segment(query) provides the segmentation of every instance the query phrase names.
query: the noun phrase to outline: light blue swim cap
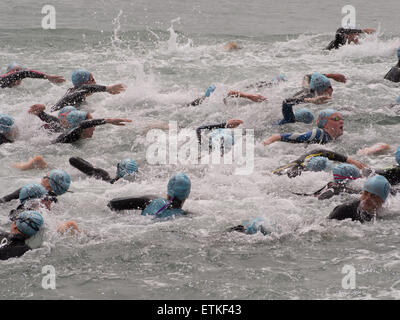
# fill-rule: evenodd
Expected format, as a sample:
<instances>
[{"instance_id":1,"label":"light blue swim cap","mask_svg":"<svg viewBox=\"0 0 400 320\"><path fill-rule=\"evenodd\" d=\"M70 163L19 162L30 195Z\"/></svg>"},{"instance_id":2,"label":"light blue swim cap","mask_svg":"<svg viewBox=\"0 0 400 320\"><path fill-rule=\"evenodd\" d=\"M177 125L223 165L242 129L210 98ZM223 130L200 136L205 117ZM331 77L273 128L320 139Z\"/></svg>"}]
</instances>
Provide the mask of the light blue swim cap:
<instances>
[{"instance_id":1,"label":"light blue swim cap","mask_svg":"<svg viewBox=\"0 0 400 320\"><path fill-rule=\"evenodd\" d=\"M360 173L358 169L353 165L345 163L341 163L334 167L332 171L333 173L334 181L336 182L340 182L346 180L355 180L359 178L360 178Z\"/></svg>"},{"instance_id":2,"label":"light blue swim cap","mask_svg":"<svg viewBox=\"0 0 400 320\"><path fill-rule=\"evenodd\" d=\"M60 110L58 114L58 118L60 121L63 120L67 120L66 118L68 114L72 111L77 111L77 109L75 107L71 106L66 106L64 107Z\"/></svg>"},{"instance_id":3,"label":"light blue swim cap","mask_svg":"<svg viewBox=\"0 0 400 320\"><path fill-rule=\"evenodd\" d=\"M39 212L35 211L23 211L23 212L19 214L16 220L16 225L19 231L23 233L25 236L30 237L34 235L39 231L41 226L42 226L44 221L42 216Z\"/></svg>"},{"instance_id":4,"label":"light blue swim cap","mask_svg":"<svg viewBox=\"0 0 400 320\"><path fill-rule=\"evenodd\" d=\"M263 218L259 217L258 217L248 221L243 221L242 224L243 226L246 230L247 234L254 234L258 232L262 228Z\"/></svg>"},{"instance_id":5,"label":"light blue swim cap","mask_svg":"<svg viewBox=\"0 0 400 320\"><path fill-rule=\"evenodd\" d=\"M84 83L89 81L90 77L90 73L88 70L84 69L77 69L73 71L72 76L72 82L74 86L74 87L78 87L82 85Z\"/></svg>"},{"instance_id":6,"label":"light blue swim cap","mask_svg":"<svg viewBox=\"0 0 400 320\"><path fill-rule=\"evenodd\" d=\"M20 64L14 61L15 62L10 63L7 67L7 73L14 69L15 68L20 67L18 68L23 68Z\"/></svg>"},{"instance_id":7,"label":"light blue swim cap","mask_svg":"<svg viewBox=\"0 0 400 320\"><path fill-rule=\"evenodd\" d=\"M47 195L47 191L42 185L38 184L28 184L21 188L19 195L19 199L22 205L23 204L27 201L25 200L34 199L39 199Z\"/></svg>"},{"instance_id":8,"label":"light blue swim cap","mask_svg":"<svg viewBox=\"0 0 400 320\"><path fill-rule=\"evenodd\" d=\"M400 146L399 146L396 151L395 156L395 158L398 164L400 165Z\"/></svg>"},{"instance_id":9,"label":"light blue swim cap","mask_svg":"<svg viewBox=\"0 0 400 320\"><path fill-rule=\"evenodd\" d=\"M390 190L390 185L387 179L384 177L380 175L376 175L374 176L369 178L365 183L363 189L364 190L380 197L382 199L383 203L387 198L389 194Z\"/></svg>"},{"instance_id":10,"label":"light blue swim cap","mask_svg":"<svg viewBox=\"0 0 400 320\"><path fill-rule=\"evenodd\" d=\"M205 96L208 97L212 94L211 93L215 91L216 87L215 85L210 85L205 92Z\"/></svg>"},{"instance_id":11,"label":"light blue swim cap","mask_svg":"<svg viewBox=\"0 0 400 320\"><path fill-rule=\"evenodd\" d=\"M182 201L186 199L189 196L191 188L191 182L189 178L183 173L179 173L174 175L173 175L168 182L167 193L170 197L176 198Z\"/></svg>"},{"instance_id":12,"label":"light blue swim cap","mask_svg":"<svg viewBox=\"0 0 400 320\"><path fill-rule=\"evenodd\" d=\"M396 103L400 103L400 96L396 99Z\"/></svg>"},{"instance_id":13,"label":"light blue swim cap","mask_svg":"<svg viewBox=\"0 0 400 320\"><path fill-rule=\"evenodd\" d=\"M324 127L328 120L327 118L331 116L333 114L339 112L333 109L325 109L320 112L318 116L317 123L318 127L322 129Z\"/></svg>"},{"instance_id":14,"label":"light blue swim cap","mask_svg":"<svg viewBox=\"0 0 400 320\"><path fill-rule=\"evenodd\" d=\"M234 144L234 139L232 131L229 129L224 128L220 128L218 129L214 129L209 138L209 146L214 150L215 147L218 142L218 148L220 148L221 144L223 144L225 153L229 152Z\"/></svg>"},{"instance_id":15,"label":"light blue swim cap","mask_svg":"<svg viewBox=\"0 0 400 320\"><path fill-rule=\"evenodd\" d=\"M302 122L308 124L312 123L314 120L314 116L311 110L307 108L300 108L294 112L294 117L295 115L296 122Z\"/></svg>"},{"instance_id":16,"label":"light blue swim cap","mask_svg":"<svg viewBox=\"0 0 400 320\"><path fill-rule=\"evenodd\" d=\"M56 170L51 170L48 177L50 186L53 192L57 195L61 195L68 191L71 181L70 175L66 172L64 170L60 170L54 169Z\"/></svg>"},{"instance_id":17,"label":"light blue swim cap","mask_svg":"<svg viewBox=\"0 0 400 320\"><path fill-rule=\"evenodd\" d=\"M177 208L167 208L170 203L170 202L165 199L161 198L157 198L157 199L152 200L141 213L141 215L156 215L157 218L167 218L171 217L175 215L183 215L184 213L183 209Z\"/></svg>"},{"instance_id":18,"label":"light blue swim cap","mask_svg":"<svg viewBox=\"0 0 400 320\"><path fill-rule=\"evenodd\" d=\"M10 131L15 122L14 121L13 117L12 117L7 114L0 114L0 133L4 135L7 135Z\"/></svg>"},{"instance_id":19,"label":"light blue swim cap","mask_svg":"<svg viewBox=\"0 0 400 320\"><path fill-rule=\"evenodd\" d=\"M118 178L121 178L125 176L126 175L130 175L138 172L138 167L136 163L133 159L129 158L122 160L117 166L117 172L116 174Z\"/></svg>"},{"instance_id":20,"label":"light blue swim cap","mask_svg":"<svg viewBox=\"0 0 400 320\"><path fill-rule=\"evenodd\" d=\"M66 119L69 124L71 128L78 126L82 121L86 120L88 113L85 111L75 110L73 110L67 113L69 114L66 115Z\"/></svg>"},{"instance_id":21,"label":"light blue swim cap","mask_svg":"<svg viewBox=\"0 0 400 320\"><path fill-rule=\"evenodd\" d=\"M323 75L320 73L317 72L312 74L310 84L310 88L319 94L323 93L327 88L331 86L330 80L324 75Z\"/></svg>"},{"instance_id":22,"label":"light blue swim cap","mask_svg":"<svg viewBox=\"0 0 400 320\"><path fill-rule=\"evenodd\" d=\"M286 76L283 74L279 74L273 79L271 80L274 82L279 82L286 81L288 80Z\"/></svg>"},{"instance_id":23,"label":"light blue swim cap","mask_svg":"<svg viewBox=\"0 0 400 320\"><path fill-rule=\"evenodd\" d=\"M314 171L317 172L321 171L330 170L333 165L333 164L328 158L319 156L315 156L317 157L312 157L308 162L306 166L310 171Z\"/></svg>"}]
</instances>

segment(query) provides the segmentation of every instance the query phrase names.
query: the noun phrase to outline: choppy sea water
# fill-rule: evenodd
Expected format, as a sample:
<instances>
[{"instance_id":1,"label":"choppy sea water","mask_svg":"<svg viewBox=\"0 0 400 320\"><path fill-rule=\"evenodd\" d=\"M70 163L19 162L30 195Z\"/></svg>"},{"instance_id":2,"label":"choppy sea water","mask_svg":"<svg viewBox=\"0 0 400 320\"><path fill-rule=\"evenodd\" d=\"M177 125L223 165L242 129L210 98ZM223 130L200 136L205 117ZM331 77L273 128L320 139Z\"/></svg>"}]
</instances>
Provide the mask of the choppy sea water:
<instances>
[{"instance_id":1,"label":"choppy sea water","mask_svg":"<svg viewBox=\"0 0 400 320\"><path fill-rule=\"evenodd\" d=\"M87 3L86 7L68 2L54 1L57 12L57 30L41 30L41 3L3 1L0 5L0 64L2 72L11 61L16 60L29 67L52 74L63 75L68 83L55 85L43 80L26 79L19 88L0 90L1 112L14 115L22 135L17 142L0 146L0 194L5 195L30 182L39 182L44 172L37 170L20 172L10 166L15 162L24 161L37 154L43 155L52 168L64 168L72 176L71 193L61 196L51 213L45 211L46 235L42 248L27 253L22 257L0 263L0 297L4 299L368 299L400 298L399 211L400 199L392 196L386 203L383 218L373 223L361 224L348 221L329 221L325 218L335 206L352 198L347 194L325 201L293 195L292 191L313 192L331 179L330 173L306 173L295 179L272 175L271 170L298 157L312 147L281 143L263 147L260 142L272 133L309 130L313 125L289 125L281 129L271 123L281 118L281 101L300 89L303 75L315 71L346 74L347 84L335 83L333 99L327 105L309 106L315 112L330 107L339 110L345 117L345 134L326 148L346 154L377 168L393 165L395 161L392 154L370 157L356 155L358 150L380 141L398 147L398 110L386 108L400 95L399 85L383 80L383 76L396 61L396 49L400 46L399 28L394 17L398 3L353 2L358 14L357 26L377 28L378 33L364 38L359 46L350 45L329 53L321 50L332 38L341 21L341 4L311 3L306 7L297 1L286 1L276 4L257 0L247 5L228 2L194 2L160 1L127 3L123 1L103 2L95 9ZM146 159L146 126L156 122L176 121L180 127L195 128L203 124L221 122L231 118L243 119L243 129L255 129L254 171L249 175L235 175L235 165L150 165ZM83 109L91 112L94 117L127 117L134 121L125 127L103 126L97 128L93 138L74 145L49 145L50 136L39 129L41 122L26 112L30 105L41 102L49 107L58 100L70 86L71 72L78 67L90 69L99 84L123 83L128 87L124 93L114 96L101 93L91 96ZM110 199L122 196L152 194L164 196L169 176L183 170L192 180L192 191L183 208L193 213L187 217L161 222L140 216L138 211L113 213L105 206ZM132 156L139 165L140 175L136 182L120 181L113 185L86 177L68 164L69 156L79 156L113 173L119 160ZM225 105L221 102L228 89L243 89L256 81L272 79L277 73L283 73L290 79L282 85L258 90L270 100L259 104L231 100ZM276 227L270 236L224 233L227 228L259 215ZM55 231L57 224L72 219L90 234L77 237L60 236ZM43 290L41 269L46 265L53 265L56 271L57 290ZM347 290L342 287L342 269L347 264L356 269L356 290ZM182 105L199 97L211 83L218 88L205 103L198 107L187 108ZM8 212L17 205L14 201L1 207L0 223L3 230L9 229ZM222 48L228 41L237 41L244 49L228 53Z\"/></svg>"}]
</instances>

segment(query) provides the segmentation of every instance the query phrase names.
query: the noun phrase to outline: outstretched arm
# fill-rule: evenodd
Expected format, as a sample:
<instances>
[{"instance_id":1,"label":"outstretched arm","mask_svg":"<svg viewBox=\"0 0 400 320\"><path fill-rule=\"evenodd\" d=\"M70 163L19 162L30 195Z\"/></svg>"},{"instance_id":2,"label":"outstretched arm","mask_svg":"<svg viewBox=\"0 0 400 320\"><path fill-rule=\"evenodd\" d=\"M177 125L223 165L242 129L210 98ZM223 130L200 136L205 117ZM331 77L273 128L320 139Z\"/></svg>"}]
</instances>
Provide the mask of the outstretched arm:
<instances>
[{"instance_id":1,"label":"outstretched arm","mask_svg":"<svg viewBox=\"0 0 400 320\"><path fill-rule=\"evenodd\" d=\"M343 74L335 73L327 73L329 74L324 74L325 76L334 80L338 82L346 83L346 78Z\"/></svg>"},{"instance_id":2,"label":"outstretched arm","mask_svg":"<svg viewBox=\"0 0 400 320\"><path fill-rule=\"evenodd\" d=\"M26 162L18 163L13 164L13 167L22 170L39 169L43 169L47 168L48 165L42 156L38 155Z\"/></svg>"},{"instance_id":3,"label":"outstretched arm","mask_svg":"<svg viewBox=\"0 0 400 320\"><path fill-rule=\"evenodd\" d=\"M261 102L269 100L265 97L259 94L254 94L256 95L244 93L239 91L229 91L227 97L234 97L238 98L239 97L246 98L254 102Z\"/></svg>"}]
</instances>

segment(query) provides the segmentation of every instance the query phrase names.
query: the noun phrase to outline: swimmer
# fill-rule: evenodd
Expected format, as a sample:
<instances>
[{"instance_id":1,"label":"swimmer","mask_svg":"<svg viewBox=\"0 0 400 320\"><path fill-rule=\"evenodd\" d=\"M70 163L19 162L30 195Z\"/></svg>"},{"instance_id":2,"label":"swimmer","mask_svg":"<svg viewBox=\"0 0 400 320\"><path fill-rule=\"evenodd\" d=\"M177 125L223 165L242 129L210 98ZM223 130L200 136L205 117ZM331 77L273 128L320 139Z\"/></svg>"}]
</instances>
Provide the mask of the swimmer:
<instances>
[{"instance_id":1,"label":"swimmer","mask_svg":"<svg viewBox=\"0 0 400 320\"><path fill-rule=\"evenodd\" d=\"M9 88L19 86L24 78L33 78L46 79L53 83L61 83L66 81L62 76L53 76L33 70L23 68L20 64L14 62L8 65L6 74L0 75L0 88Z\"/></svg>"},{"instance_id":2,"label":"swimmer","mask_svg":"<svg viewBox=\"0 0 400 320\"><path fill-rule=\"evenodd\" d=\"M360 29L340 28L336 31L335 38L335 39L329 43L329 45L324 49L326 50L339 49L339 47L343 46L343 45L352 43L359 44L358 38L361 33L371 34L376 32L376 30L371 28Z\"/></svg>"},{"instance_id":3,"label":"swimmer","mask_svg":"<svg viewBox=\"0 0 400 320\"><path fill-rule=\"evenodd\" d=\"M65 106L69 105L73 106L78 107L84 102L85 102L87 97L96 92L106 92L110 94L118 94L125 90L125 86L122 84L118 84L107 86L97 85L95 80L92 74L88 70L82 69L75 69L72 74L72 82L74 87L70 88L62 98L53 106L52 105L51 111L55 111L59 110Z\"/></svg>"},{"instance_id":4,"label":"swimmer","mask_svg":"<svg viewBox=\"0 0 400 320\"><path fill-rule=\"evenodd\" d=\"M281 141L293 143L314 143L325 144L333 140L335 140L343 134L343 119L340 113L335 110L331 109L325 109L319 113L317 120L317 128L305 133L290 133L276 134L264 140L262 143L265 146L269 145L277 141Z\"/></svg>"},{"instance_id":5,"label":"swimmer","mask_svg":"<svg viewBox=\"0 0 400 320\"><path fill-rule=\"evenodd\" d=\"M390 69L390 71L385 75L384 79L397 83L400 82L400 46L397 50L398 63Z\"/></svg>"},{"instance_id":6,"label":"swimmer","mask_svg":"<svg viewBox=\"0 0 400 320\"><path fill-rule=\"evenodd\" d=\"M18 128L15 124L15 122L14 118L7 114L0 114L0 145L4 143L12 143L18 136Z\"/></svg>"},{"instance_id":7,"label":"swimmer","mask_svg":"<svg viewBox=\"0 0 400 320\"><path fill-rule=\"evenodd\" d=\"M117 164L117 169L115 178L111 178L110 174L104 170L100 168L96 168L90 163L81 158L77 157L70 157L69 161L71 165L87 175L87 176L102 180L113 184L120 179L125 178L132 177L134 178L138 172L138 167L136 163L133 159L129 158L123 160Z\"/></svg>"},{"instance_id":8,"label":"swimmer","mask_svg":"<svg viewBox=\"0 0 400 320\"><path fill-rule=\"evenodd\" d=\"M350 219L354 221L359 221L362 223L366 221L370 221L377 217L382 209L383 204L386 200L390 191L390 185L387 179L379 175L377 175L370 178L365 182L360 199L345 203L334 208L328 217L328 219L335 219L339 220Z\"/></svg>"},{"instance_id":9,"label":"swimmer","mask_svg":"<svg viewBox=\"0 0 400 320\"><path fill-rule=\"evenodd\" d=\"M248 221L244 221L239 225L232 227L231 227L226 231L228 232L232 232L234 231L243 233L248 235L252 235L257 233L258 232L259 232L264 235L266 235L271 234L271 230L269 230L263 225L264 223L264 219L260 217L258 217Z\"/></svg>"},{"instance_id":10,"label":"swimmer","mask_svg":"<svg viewBox=\"0 0 400 320\"><path fill-rule=\"evenodd\" d=\"M242 49L242 47L241 47L235 42L231 42L227 43L224 47L224 49L227 51L232 51Z\"/></svg>"},{"instance_id":11,"label":"swimmer","mask_svg":"<svg viewBox=\"0 0 400 320\"><path fill-rule=\"evenodd\" d=\"M154 196L146 196L137 198L129 197L112 199L107 206L112 210L142 210L141 215L151 215L157 218L169 218L173 216L179 216L188 214L184 210L183 212L182 207L185 201L189 196L191 188L191 180L183 173L179 173L172 176L168 182L167 193L167 199L162 198L158 198Z\"/></svg>"}]
</instances>

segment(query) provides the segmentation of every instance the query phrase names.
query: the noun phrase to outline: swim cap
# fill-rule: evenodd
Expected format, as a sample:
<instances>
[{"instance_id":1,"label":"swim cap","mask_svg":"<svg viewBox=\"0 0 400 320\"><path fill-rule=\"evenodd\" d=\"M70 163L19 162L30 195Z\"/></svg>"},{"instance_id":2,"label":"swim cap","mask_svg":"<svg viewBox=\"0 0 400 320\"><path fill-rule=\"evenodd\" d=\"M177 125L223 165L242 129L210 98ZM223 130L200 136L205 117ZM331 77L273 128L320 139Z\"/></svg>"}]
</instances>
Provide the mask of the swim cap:
<instances>
[{"instance_id":1,"label":"swim cap","mask_svg":"<svg viewBox=\"0 0 400 320\"><path fill-rule=\"evenodd\" d=\"M66 119L70 126L71 127L75 127L79 125L82 121L86 120L88 114L86 111L72 110L66 115Z\"/></svg>"},{"instance_id":2,"label":"swim cap","mask_svg":"<svg viewBox=\"0 0 400 320\"><path fill-rule=\"evenodd\" d=\"M330 170L333 164L328 158L319 156L315 156L317 157L312 157L308 162L306 167L311 171L315 171L315 172L327 170Z\"/></svg>"},{"instance_id":3,"label":"swim cap","mask_svg":"<svg viewBox=\"0 0 400 320\"><path fill-rule=\"evenodd\" d=\"M60 121L63 120L67 120L66 118L68 114L72 111L77 111L77 109L75 107L71 106L66 106L64 107L60 110L58 114L58 118Z\"/></svg>"},{"instance_id":4,"label":"swim cap","mask_svg":"<svg viewBox=\"0 0 400 320\"><path fill-rule=\"evenodd\" d=\"M59 170L55 169L57 170L51 170L48 177L50 186L53 192L57 195L61 195L68 191L70 185L71 179L69 174L63 170Z\"/></svg>"},{"instance_id":5,"label":"swim cap","mask_svg":"<svg viewBox=\"0 0 400 320\"><path fill-rule=\"evenodd\" d=\"M374 176L369 178L365 183L363 189L364 190L380 197L382 199L383 203L387 198L389 194L390 189L390 185L387 179L384 177L380 175L376 175Z\"/></svg>"},{"instance_id":6,"label":"swim cap","mask_svg":"<svg viewBox=\"0 0 400 320\"><path fill-rule=\"evenodd\" d=\"M25 200L34 199L39 199L45 196L47 193L46 189L41 185L39 184L28 184L21 188L19 195L19 199L22 205L23 204L27 201Z\"/></svg>"},{"instance_id":7,"label":"swim cap","mask_svg":"<svg viewBox=\"0 0 400 320\"><path fill-rule=\"evenodd\" d=\"M88 70L84 69L77 69L73 71L72 76L72 82L75 87L79 87L80 86L84 83L89 81L90 77L90 73Z\"/></svg>"},{"instance_id":8,"label":"swim cap","mask_svg":"<svg viewBox=\"0 0 400 320\"><path fill-rule=\"evenodd\" d=\"M36 234L39 230L43 223L43 218L39 212L35 211L25 211L21 213L20 213L17 219L16 220L16 225L19 231L23 233L25 236L30 237Z\"/></svg>"},{"instance_id":9,"label":"swim cap","mask_svg":"<svg viewBox=\"0 0 400 320\"><path fill-rule=\"evenodd\" d=\"M314 116L312 112L307 108L300 108L294 112L294 117L295 115L296 122L303 122L307 124L309 124L313 122L314 120Z\"/></svg>"},{"instance_id":10,"label":"swim cap","mask_svg":"<svg viewBox=\"0 0 400 320\"><path fill-rule=\"evenodd\" d=\"M168 182L167 193L170 197L172 197L176 198L180 200L185 200L189 196L191 188L191 182L189 178L183 173L180 173L173 175Z\"/></svg>"},{"instance_id":11,"label":"swim cap","mask_svg":"<svg viewBox=\"0 0 400 320\"><path fill-rule=\"evenodd\" d=\"M395 156L395 158L398 164L400 165L400 146L399 146L396 151Z\"/></svg>"},{"instance_id":12,"label":"swim cap","mask_svg":"<svg viewBox=\"0 0 400 320\"><path fill-rule=\"evenodd\" d=\"M216 87L215 85L210 85L205 92L205 96L208 97L209 97L211 93L215 91Z\"/></svg>"},{"instance_id":13,"label":"swim cap","mask_svg":"<svg viewBox=\"0 0 400 320\"><path fill-rule=\"evenodd\" d=\"M315 91L319 94L323 93L327 88L331 86L330 80L324 75L320 74L322 73L315 72L317 73L312 74L310 84L310 88Z\"/></svg>"},{"instance_id":14,"label":"swim cap","mask_svg":"<svg viewBox=\"0 0 400 320\"><path fill-rule=\"evenodd\" d=\"M250 221L243 221L242 224L243 226L246 230L247 234L254 234L258 232L261 228L262 226L262 222L264 221L261 217L257 217Z\"/></svg>"},{"instance_id":15,"label":"swim cap","mask_svg":"<svg viewBox=\"0 0 400 320\"><path fill-rule=\"evenodd\" d=\"M130 175L135 172L135 173L138 172L138 167L136 163L133 159L129 158L122 160L117 166L117 172L116 174L118 178L121 178L125 176L126 175Z\"/></svg>"},{"instance_id":16,"label":"swim cap","mask_svg":"<svg viewBox=\"0 0 400 320\"><path fill-rule=\"evenodd\" d=\"M339 112L333 109L325 109L320 112L318 116L317 123L318 127L322 129L324 127L328 120L327 118L333 114Z\"/></svg>"},{"instance_id":17,"label":"swim cap","mask_svg":"<svg viewBox=\"0 0 400 320\"><path fill-rule=\"evenodd\" d=\"M7 73L14 69L15 68L19 67L20 68L24 68L21 65L14 61L15 62L10 63L7 67Z\"/></svg>"},{"instance_id":18,"label":"swim cap","mask_svg":"<svg viewBox=\"0 0 400 320\"><path fill-rule=\"evenodd\" d=\"M276 82L287 81L287 77L283 74L279 74L273 79L271 80L274 82Z\"/></svg>"},{"instance_id":19,"label":"swim cap","mask_svg":"<svg viewBox=\"0 0 400 320\"><path fill-rule=\"evenodd\" d=\"M0 133L4 135L8 134L14 124L14 119L10 116L6 114L0 114Z\"/></svg>"},{"instance_id":20,"label":"swim cap","mask_svg":"<svg viewBox=\"0 0 400 320\"><path fill-rule=\"evenodd\" d=\"M334 181L336 182L340 182L346 180L346 179L353 180L360 178L360 173L358 169L353 165L345 163L341 163L333 168L332 172L333 172Z\"/></svg>"},{"instance_id":21,"label":"swim cap","mask_svg":"<svg viewBox=\"0 0 400 320\"><path fill-rule=\"evenodd\" d=\"M153 199L146 207L146 208L142 210L141 215L156 215L157 218L166 218L170 217L174 215L181 215L185 212L181 209L177 208L167 208L170 203L170 202L165 199L161 198L156 198L158 199Z\"/></svg>"},{"instance_id":22,"label":"swim cap","mask_svg":"<svg viewBox=\"0 0 400 320\"><path fill-rule=\"evenodd\" d=\"M218 140L220 144L219 146L223 145L224 146L224 150L225 152L229 152L232 147L234 143L234 139L231 129L226 129L220 128L213 131L209 138L209 146L214 150L215 146L218 142Z\"/></svg>"},{"instance_id":23,"label":"swim cap","mask_svg":"<svg viewBox=\"0 0 400 320\"><path fill-rule=\"evenodd\" d=\"M396 99L396 103L400 103L400 96Z\"/></svg>"}]
</instances>

